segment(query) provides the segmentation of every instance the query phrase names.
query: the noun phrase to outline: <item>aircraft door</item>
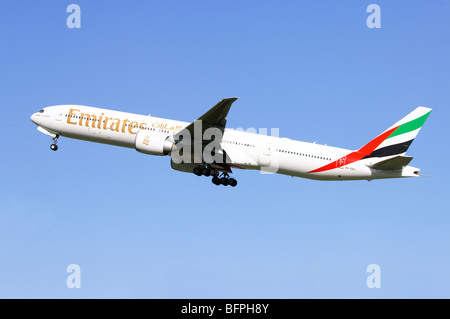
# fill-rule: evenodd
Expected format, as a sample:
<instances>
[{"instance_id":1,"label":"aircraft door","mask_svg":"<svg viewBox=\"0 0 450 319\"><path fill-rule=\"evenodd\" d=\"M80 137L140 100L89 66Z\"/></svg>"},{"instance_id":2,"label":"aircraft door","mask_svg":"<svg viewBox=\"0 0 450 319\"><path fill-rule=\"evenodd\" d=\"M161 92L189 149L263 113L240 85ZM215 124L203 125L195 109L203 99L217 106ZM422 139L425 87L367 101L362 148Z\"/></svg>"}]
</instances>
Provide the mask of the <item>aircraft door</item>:
<instances>
[{"instance_id":1,"label":"aircraft door","mask_svg":"<svg viewBox=\"0 0 450 319\"><path fill-rule=\"evenodd\" d=\"M264 142L259 145L258 150L258 158L257 162L259 166L264 167L270 166L272 154L272 150L273 146L271 143L266 143Z\"/></svg>"}]
</instances>

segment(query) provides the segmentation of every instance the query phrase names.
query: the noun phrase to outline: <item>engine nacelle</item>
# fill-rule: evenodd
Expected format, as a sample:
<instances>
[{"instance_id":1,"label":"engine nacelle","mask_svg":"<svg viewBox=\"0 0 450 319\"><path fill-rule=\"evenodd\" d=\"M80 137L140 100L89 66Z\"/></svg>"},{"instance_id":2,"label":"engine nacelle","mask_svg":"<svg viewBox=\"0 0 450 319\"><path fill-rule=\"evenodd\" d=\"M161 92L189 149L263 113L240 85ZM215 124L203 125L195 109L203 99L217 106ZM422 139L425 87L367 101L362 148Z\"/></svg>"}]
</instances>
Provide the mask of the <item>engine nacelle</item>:
<instances>
[{"instance_id":1,"label":"engine nacelle","mask_svg":"<svg viewBox=\"0 0 450 319\"><path fill-rule=\"evenodd\" d=\"M152 155L157 155L161 156L168 155L171 151L174 145L174 141L172 137L165 134L153 131L144 130L140 130L136 135L135 143L135 147L137 151L145 154Z\"/></svg>"}]
</instances>

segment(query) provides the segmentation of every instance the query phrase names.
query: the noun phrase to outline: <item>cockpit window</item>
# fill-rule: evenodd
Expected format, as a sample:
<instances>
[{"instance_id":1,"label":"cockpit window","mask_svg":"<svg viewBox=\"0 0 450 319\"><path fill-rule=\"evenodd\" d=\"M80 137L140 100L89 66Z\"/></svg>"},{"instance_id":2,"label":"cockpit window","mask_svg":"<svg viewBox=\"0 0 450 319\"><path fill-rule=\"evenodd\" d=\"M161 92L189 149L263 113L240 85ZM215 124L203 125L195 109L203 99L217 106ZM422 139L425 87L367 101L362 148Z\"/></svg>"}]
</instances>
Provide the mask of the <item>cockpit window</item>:
<instances>
[{"instance_id":1,"label":"cockpit window","mask_svg":"<svg viewBox=\"0 0 450 319\"><path fill-rule=\"evenodd\" d=\"M44 113L44 109L42 109L38 112L40 113Z\"/></svg>"}]
</instances>

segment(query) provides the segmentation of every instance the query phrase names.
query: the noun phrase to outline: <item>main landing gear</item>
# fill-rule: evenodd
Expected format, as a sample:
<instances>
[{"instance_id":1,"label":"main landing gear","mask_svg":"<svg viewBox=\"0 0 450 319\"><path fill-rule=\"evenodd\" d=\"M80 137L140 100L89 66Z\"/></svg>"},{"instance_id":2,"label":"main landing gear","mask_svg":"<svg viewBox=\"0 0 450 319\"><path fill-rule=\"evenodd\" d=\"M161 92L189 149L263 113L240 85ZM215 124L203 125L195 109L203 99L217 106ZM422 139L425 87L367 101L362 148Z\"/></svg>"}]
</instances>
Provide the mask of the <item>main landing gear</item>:
<instances>
[{"instance_id":1,"label":"main landing gear","mask_svg":"<svg viewBox=\"0 0 450 319\"><path fill-rule=\"evenodd\" d=\"M58 150L57 141L59 137L59 135L57 135L53 138L52 139L54 143L50 145L50 149L53 151L54 151Z\"/></svg>"},{"instance_id":2,"label":"main landing gear","mask_svg":"<svg viewBox=\"0 0 450 319\"><path fill-rule=\"evenodd\" d=\"M234 187L238 184L237 183L236 179L232 178L229 177L228 173L224 172L221 173L216 169L207 165L203 166L198 166L193 169L193 173L198 176L213 176L212 181L213 184L218 185L222 185L226 186L229 185L233 187Z\"/></svg>"}]
</instances>

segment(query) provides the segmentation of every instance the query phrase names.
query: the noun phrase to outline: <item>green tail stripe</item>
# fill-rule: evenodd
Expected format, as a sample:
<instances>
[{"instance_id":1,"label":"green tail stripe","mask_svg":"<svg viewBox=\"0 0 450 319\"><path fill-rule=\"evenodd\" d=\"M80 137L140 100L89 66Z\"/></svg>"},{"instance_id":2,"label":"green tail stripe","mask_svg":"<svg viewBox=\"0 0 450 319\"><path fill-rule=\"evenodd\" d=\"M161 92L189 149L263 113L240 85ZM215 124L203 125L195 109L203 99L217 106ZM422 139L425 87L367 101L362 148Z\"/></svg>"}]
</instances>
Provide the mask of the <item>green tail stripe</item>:
<instances>
[{"instance_id":1,"label":"green tail stripe","mask_svg":"<svg viewBox=\"0 0 450 319\"><path fill-rule=\"evenodd\" d=\"M399 126L388 138L388 139L399 135L413 131L422 127L427 118L431 112L431 111L418 118L406 123Z\"/></svg>"}]
</instances>

